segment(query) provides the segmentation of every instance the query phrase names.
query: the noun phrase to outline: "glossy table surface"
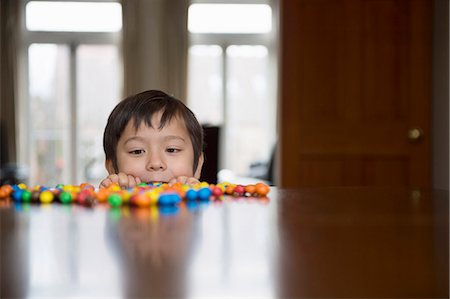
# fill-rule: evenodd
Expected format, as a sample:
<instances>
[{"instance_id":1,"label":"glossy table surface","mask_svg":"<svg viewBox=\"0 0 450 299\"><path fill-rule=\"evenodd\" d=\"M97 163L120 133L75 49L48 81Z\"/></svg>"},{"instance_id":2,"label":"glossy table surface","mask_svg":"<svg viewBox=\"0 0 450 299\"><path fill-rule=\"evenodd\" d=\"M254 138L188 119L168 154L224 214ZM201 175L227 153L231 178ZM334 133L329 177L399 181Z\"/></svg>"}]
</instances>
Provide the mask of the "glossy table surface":
<instances>
[{"instance_id":1,"label":"glossy table surface","mask_svg":"<svg viewBox=\"0 0 450 299\"><path fill-rule=\"evenodd\" d=\"M143 209L111 209L106 206L89 207L57 205L29 205L0 202L0 232L1 298L20 297L84 298L115 297L126 298L257 297L262 298L341 297L395 297L449 297L449 191L431 191L389 188L335 188L288 190L272 188L268 200L226 198L223 202L181 207L177 210Z\"/></svg>"}]
</instances>

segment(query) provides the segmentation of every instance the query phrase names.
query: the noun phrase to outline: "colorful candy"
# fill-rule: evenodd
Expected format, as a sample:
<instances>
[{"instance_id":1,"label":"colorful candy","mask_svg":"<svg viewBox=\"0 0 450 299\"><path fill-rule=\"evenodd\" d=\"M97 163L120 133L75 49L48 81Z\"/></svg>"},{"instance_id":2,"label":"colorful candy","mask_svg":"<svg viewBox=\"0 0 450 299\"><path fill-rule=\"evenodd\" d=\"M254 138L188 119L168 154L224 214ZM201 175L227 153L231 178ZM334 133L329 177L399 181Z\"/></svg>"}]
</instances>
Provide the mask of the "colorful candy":
<instances>
[{"instance_id":1,"label":"colorful candy","mask_svg":"<svg viewBox=\"0 0 450 299\"><path fill-rule=\"evenodd\" d=\"M113 184L107 188L95 189L92 185L85 183L78 185L67 185L59 184L54 188L49 188L42 186L36 186L29 188L24 184L0 186L0 200L10 198L16 202L48 203L57 202L66 204L75 203L90 207L98 203L108 203L113 207L118 207L122 205L132 205L140 207L147 207L157 205L162 207L175 206L179 205L184 200L191 203L198 201L202 202L211 200L224 199L224 195L243 197L264 197L270 192L270 187L265 184L261 183L246 186L227 183L221 183L214 185L203 182L192 186L180 183L176 183L171 186L165 183L142 183L133 188L125 189L116 184Z\"/></svg>"}]
</instances>

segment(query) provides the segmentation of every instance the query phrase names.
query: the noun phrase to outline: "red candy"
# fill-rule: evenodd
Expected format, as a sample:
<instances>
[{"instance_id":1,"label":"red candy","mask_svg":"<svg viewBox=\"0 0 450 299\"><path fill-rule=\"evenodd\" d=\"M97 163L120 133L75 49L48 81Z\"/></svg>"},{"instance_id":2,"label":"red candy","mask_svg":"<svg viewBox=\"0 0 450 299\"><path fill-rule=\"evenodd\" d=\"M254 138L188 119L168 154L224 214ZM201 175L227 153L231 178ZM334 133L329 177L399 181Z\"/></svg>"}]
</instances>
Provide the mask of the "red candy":
<instances>
[{"instance_id":1,"label":"red candy","mask_svg":"<svg viewBox=\"0 0 450 299\"><path fill-rule=\"evenodd\" d=\"M217 187L213 187L212 191L212 195L218 197L222 196L223 194L223 192L221 188L216 186Z\"/></svg>"},{"instance_id":2,"label":"red candy","mask_svg":"<svg viewBox=\"0 0 450 299\"><path fill-rule=\"evenodd\" d=\"M234 189L234 195L239 196L243 196L245 193L245 187L241 185L237 185Z\"/></svg>"}]
</instances>

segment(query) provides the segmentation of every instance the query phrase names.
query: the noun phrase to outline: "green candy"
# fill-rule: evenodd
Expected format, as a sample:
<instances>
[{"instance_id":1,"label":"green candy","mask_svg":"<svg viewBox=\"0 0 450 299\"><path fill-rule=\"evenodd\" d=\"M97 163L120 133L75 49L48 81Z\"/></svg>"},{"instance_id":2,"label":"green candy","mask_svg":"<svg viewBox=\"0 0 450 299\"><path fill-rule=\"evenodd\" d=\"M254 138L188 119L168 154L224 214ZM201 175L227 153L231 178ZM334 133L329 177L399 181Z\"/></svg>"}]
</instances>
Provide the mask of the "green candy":
<instances>
[{"instance_id":1,"label":"green candy","mask_svg":"<svg viewBox=\"0 0 450 299\"><path fill-rule=\"evenodd\" d=\"M114 194L116 193L109 195L108 200L109 204L113 207L119 207L122 203L122 197L118 194Z\"/></svg>"},{"instance_id":2,"label":"green candy","mask_svg":"<svg viewBox=\"0 0 450 299\"><path fill-rule=\"evenodd\" d=\"M32 193L30 191L26 190L24 190L22 194L22 201L25 202L30 202L31 200L31 195Z\"/></svg>"},{"instance_id":3,"label":"green candy","mask_svg":"<svg viewBox=\"0 0 450 299\"><path fill-rule=\"evenodd\" d=\"M61 202L64 203L70 203L72 200L72 195L68 192L62 192L59 197Z\"/></svg>"}]
</instances>

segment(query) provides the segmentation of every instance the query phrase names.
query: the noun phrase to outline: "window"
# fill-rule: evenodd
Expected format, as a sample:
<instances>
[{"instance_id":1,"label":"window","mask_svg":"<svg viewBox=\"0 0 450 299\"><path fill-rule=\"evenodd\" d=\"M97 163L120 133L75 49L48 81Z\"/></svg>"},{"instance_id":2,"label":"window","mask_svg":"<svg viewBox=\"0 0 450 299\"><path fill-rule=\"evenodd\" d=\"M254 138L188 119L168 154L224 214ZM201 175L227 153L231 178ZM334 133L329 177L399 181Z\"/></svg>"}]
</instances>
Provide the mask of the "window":
<instances>
[{"instance_id":1,"label":"window","mask_svg":"<svg viewBox=\"0 0 450 299\"><path fill-rule=\"evenodd\" d=\"M29 166L29 184L34 185L38 184L51 186L60 183L74 183L88 182L96 185L107 174L103 164L104 156L102 145L103 130L110 112L121 97L123 79L119 47L120 35L122 25L120 4L112 1L91 2L61 1L23 1L22 9L24 14L23 35L24 50L21 56L21 74L20 88L23 92L19 109L20 147L19 160Z\"/></svg>"},{"instance_id":2,"label":"window","mask_svg":"<svg viewBox=\"0 0 450 299\"><path fill-rule=\"evenodd\" d=\"M188 103L202 124L219 125L221 129L220 168L230 170L237 176L249 176L251 165L260 162L268 162L276 140L276 87L277 78L274 16L276 9L275 1L242 1L232 4L201 0L190 5L188 15L188 26L190 38L190 46L188 56Z\"/></svg>"}]
</instances>

